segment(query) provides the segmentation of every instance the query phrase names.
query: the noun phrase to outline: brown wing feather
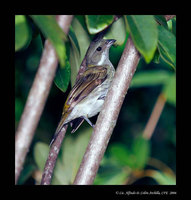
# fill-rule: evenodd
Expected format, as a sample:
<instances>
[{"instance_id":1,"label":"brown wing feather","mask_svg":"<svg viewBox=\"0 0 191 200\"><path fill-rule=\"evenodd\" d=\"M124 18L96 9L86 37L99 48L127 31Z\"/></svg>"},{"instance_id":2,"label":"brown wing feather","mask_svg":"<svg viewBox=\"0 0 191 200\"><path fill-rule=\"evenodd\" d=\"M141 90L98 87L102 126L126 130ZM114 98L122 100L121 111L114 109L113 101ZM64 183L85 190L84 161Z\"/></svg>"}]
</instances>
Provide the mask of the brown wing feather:
<instances>
[{"instance_id":1,"label":"brown wing feather","mask_svg":"<svg viewBox=\"0 0 191 200\"><path fill-rule=\"evenodd\" d=\"M73 109L73 107L86 97L86 96L98 86L106 79L107 75L107 68L99 66L94 66L96 67L91 67L91 68L86 70L84 73L83 77L80 78L73 87L65 103L63 113L67 112Z\"/></svg>"}]
</instances>

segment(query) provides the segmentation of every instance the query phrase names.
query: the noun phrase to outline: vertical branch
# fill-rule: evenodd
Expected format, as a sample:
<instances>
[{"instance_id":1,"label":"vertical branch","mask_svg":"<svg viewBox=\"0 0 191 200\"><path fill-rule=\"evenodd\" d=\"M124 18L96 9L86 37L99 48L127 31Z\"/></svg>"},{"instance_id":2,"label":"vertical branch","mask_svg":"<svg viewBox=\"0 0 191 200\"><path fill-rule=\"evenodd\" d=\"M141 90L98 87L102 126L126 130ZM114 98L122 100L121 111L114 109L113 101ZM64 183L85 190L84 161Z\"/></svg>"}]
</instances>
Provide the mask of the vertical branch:
<instances>
[{"instance_id":1,"label":"vertical branch","mask_svg":"<svg viewBox=\"0 0 191 200\"><path fill-rule=\"evenodd\" d=\"M25 158L29 148L37 126L48 96L55 74L57 68L58 60L54 49L50 42L46 40L44 47L43 53L41 58L38 70L28 96L25 107L23 112L16 132L15 143L15 183L17 183L18 179L24 163ZM72 19L72 16L59 15L61 16L57 16L57 20L62 29L67 33Z\"/></svg>"},{"instance_id":2,"label":"vertical branch","mask_svg":"<svg viewBox=\"0 0 191 200\"><path fill-rule=\"evenodd\" d=\"M114 128L123 102L128 89L130 85L131 80L137 67L140 57L140 56L133 43L130 37L129 37L124 50L116 71L115 75L110 88L107 95L104 103L103 108L98 117L94 130L87 148L75 179L74 184L79 185L92 184L95 177L100 164L102 158L106 149L110 138Z\"/></svg>"}]
</instances>

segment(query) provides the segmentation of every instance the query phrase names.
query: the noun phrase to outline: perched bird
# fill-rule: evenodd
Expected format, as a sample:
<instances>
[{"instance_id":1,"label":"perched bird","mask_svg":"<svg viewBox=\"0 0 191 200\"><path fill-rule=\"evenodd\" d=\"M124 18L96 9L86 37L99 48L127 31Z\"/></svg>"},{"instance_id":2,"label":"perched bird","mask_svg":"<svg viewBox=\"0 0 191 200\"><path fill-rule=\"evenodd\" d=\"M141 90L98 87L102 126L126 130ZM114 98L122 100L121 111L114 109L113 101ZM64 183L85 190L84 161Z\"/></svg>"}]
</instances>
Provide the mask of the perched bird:
<instances>
[{"instance_id":1,"label":"perched bird","mask_svg":"<svg viewBox=\"0 0 191 200\"><path fill-rule=\"evenodd\" d=\"M57 128L53 139L50 145L54 142L57 136L62 129L64 125L70 123L72 129L71 133L75 132L83 122L85 119L92 127L94 126L88 118L92 117L100 112L104 102L104 99L107 93L114 75L115 70L112 64L109 59L109 50L112 45L116 40L112 39L106 39L98 38L98 40L91 42L91 43L86 53L85 58L85 67L86 65L85 71L81 74L79 78L74 85L68 96L64 105L62 116Z\"/></svg>"}]
</instances>

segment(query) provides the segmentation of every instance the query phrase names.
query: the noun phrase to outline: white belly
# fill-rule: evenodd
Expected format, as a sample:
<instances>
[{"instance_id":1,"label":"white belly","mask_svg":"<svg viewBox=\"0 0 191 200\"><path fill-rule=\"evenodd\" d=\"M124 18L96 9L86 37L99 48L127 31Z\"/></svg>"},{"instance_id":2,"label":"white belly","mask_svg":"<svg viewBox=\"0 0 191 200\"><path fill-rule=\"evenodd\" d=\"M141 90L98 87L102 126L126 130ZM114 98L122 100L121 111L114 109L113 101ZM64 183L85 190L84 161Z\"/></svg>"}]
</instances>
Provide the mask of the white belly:
<instances>
[{"instance_id":1,"label":"white belly","mask_svg":"<svg viewBox=\"0 0 191 200\"><path fill-rule=\"evenodd\" d=\"M94 94L89 94L89 96L88 97L84 99L74 107L72 111L69 115L65 121L67 123L76 118L84 116L88 118L92 117L99 113L100 112L103 105L104 101L103 99L99 99L98 101L99 95L100 97L102 93L103 95L103 85L100 87L99 85L94 92ZM107 92L107 88L106 90L104 88L105 96ZM96 95L95 93L96 92Z\"/></svg>"},{"instance_id":2,"label":"white belly","mask_svg":"<svg viewBox=\"0 0 191 200\"><path fill-rule=\"evenodd\" d=\"M84 116L88 118L92 117L93 116L94 116L100 112L104 102L104 100L97 100L97 98L93 98L95 99L89 99L88 101L88 99L82 103L77 104L74 108L70 114L67 118L65 122L67 123L76 118Z\"/></svg>"}]
</instances>

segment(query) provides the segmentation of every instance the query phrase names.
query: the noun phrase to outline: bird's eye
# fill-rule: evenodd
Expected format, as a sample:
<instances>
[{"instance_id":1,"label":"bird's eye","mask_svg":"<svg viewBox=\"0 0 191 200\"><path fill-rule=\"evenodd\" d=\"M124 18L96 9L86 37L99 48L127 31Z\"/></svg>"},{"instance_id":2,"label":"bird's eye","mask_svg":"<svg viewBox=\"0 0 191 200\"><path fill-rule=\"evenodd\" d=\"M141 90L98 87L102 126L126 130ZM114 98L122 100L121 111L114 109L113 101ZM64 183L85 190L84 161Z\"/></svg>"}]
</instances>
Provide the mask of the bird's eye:
<instances>
[{"instance_id":1,"label":"bird's eye","mask_svg":"<svg viewBox=\"0 0 191 200\"><path fill-rule=\"evenodd\" d=\"M95 50L100 51L103 49L100 47L99 47Z\"/></svg>"}]
</instances>

